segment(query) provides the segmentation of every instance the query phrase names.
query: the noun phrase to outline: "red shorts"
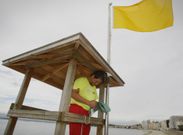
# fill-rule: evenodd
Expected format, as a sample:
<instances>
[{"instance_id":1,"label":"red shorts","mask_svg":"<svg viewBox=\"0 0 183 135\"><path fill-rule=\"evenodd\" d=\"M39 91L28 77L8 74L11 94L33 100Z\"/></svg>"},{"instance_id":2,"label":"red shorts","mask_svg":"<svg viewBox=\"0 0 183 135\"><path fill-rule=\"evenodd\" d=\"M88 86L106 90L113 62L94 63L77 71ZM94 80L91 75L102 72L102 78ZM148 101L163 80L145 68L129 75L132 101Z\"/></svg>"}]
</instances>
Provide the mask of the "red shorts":
<instances>
[{"instance_id":1,"label":"red shorts","mask_svg":"<svg viewBox=\"0 0 183 135\"><path fill-rule=\"evenodd\" d=\"M90 129L90 124L85 125L87 124L85 124L75 123L70 123L69 126L70 131L69 129L69 131L70 135L89 135ZM89 111L88 111L84 109L80 106L75 104L71 104L69 110L69 112L82 115L85 116L89 116Z\"/></svg>"}]
</instances>

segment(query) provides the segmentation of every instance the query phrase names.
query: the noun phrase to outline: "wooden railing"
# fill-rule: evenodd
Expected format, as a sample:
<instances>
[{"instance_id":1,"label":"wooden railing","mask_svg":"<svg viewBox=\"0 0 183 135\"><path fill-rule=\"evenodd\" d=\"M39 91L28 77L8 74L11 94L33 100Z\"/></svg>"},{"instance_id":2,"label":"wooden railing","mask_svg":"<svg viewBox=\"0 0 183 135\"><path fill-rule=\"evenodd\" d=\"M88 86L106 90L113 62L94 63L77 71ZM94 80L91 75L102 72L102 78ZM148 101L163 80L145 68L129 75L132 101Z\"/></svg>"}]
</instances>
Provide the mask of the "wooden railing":
<instances>
[{"instance_id":1,"label":"wooden railing","mask_svg":"<svg viewBox=\"0 0 183 135\"><path fill-rule=\"evenodd\" d=\"M72 113L68 112L64 112L50 111L37 108L27 106L23 105L20 109L14 109L15 104L12 104L8 113L8 116L12 117L23 118L34 119L45 120L56 121L60 121L66 123L74 122L75 123L82 123L89 124L97 126L102 126L104 124L105 120L103 119L92 117L88 117L77 114Z\"/></svg>"}]
</instances>

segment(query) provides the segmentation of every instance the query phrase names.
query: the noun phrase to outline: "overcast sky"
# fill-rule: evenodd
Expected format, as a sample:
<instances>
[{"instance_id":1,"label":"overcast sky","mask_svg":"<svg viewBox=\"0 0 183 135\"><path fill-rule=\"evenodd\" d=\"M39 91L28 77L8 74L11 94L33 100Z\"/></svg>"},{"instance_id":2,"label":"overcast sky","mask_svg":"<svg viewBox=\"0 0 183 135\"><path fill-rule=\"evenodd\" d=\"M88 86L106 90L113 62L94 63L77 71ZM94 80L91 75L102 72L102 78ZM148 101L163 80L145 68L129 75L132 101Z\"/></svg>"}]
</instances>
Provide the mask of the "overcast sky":
<instances>
[{"instance_id":1,"label":"overcast sky","mask_svg":"<svg viewBox=\"0 0 183 135\"><path fill-rule=\"evenodd\" d=\"M167 119L172 115L183 115L183 110L182 106L183 100L183 48L182 44L183 32L183 5L183 0L172 0L174 13L174 26L157 32L145 33L136 32L124 29L112 29L111 65L119 75L126 83L125 87L114 88L110 90L110 106L112 110L110 113L110 120L133 120L156 119ZM76 0L35 0L0 0L0 60L3 60L49 43L77 33L82 32L85 36L106 60L107 53L107 35L108 5L110 1L115 5L131 5L141 0L122 0L117 2L114 0ZM31 83L26 96L24 104L47 109L57 111L61 95L61 91L53 87L42 83L36 80L32 79ZM0 111L5 113L9 110L10 103L14 102L23 79L23 75L15 71L0 65Z\"/></svg>"}]
</instances>

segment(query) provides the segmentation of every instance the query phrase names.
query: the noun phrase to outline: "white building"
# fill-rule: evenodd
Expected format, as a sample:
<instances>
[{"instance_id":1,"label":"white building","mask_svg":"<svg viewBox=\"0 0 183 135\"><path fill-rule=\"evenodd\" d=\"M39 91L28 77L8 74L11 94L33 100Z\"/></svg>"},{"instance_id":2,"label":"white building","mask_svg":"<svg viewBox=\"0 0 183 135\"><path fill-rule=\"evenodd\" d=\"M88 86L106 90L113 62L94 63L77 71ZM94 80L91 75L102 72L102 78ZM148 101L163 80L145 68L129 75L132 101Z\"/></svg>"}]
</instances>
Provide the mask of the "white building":
<instances>
[{"instance_id":1,"label":"white building","mask_svg":"<svg viewBox=\"0 0 183 135\"><path fill-rule=\"evenodd\" d=\"M183 125L183 116L171 116L170 119L169 128L172 129L179 129L178 125Z\"/></svg>"},{"instance_id":2,"label":"white building","mask_svg":"<svg viewBox=\"0 0 183 135\"><path fill-rule=\"evenodd\" d=\"M146 120L148 121L142 121L142 128L145 129L149 129L150 120Z\"/></svg>"},{"instance_id":3,"label":"white building","mask_svg":"<svg viewBox=\"0 0 183 135\"><path fill-rule=\"evenodd\" d=\"M169 128L169 120L163 120L165 121L161 121L160 124L161 130L168 130Z\"/></svg>"}]
</instances>

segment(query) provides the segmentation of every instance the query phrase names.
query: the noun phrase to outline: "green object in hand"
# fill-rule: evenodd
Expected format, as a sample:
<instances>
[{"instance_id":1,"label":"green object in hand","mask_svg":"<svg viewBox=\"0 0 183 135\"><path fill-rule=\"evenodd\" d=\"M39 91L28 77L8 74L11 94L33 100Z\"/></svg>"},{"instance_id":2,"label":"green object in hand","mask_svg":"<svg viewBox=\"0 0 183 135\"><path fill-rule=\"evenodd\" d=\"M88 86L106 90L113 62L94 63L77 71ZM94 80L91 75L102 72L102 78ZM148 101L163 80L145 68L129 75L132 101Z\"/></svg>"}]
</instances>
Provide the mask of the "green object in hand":
<instances>
[{"instance_id":1,"label":"green object in hand","mask_svg":"<svg viewBox=\"0 0 183 135\"><path fill-rule=\"evenodd\" d=\"M98 102L96 108L95 107L94 112L98 110L100 110L102 112L107 113L111 111L109 110L111 110L109 106L103 102Z\"/></svg>"}]
</instances>

